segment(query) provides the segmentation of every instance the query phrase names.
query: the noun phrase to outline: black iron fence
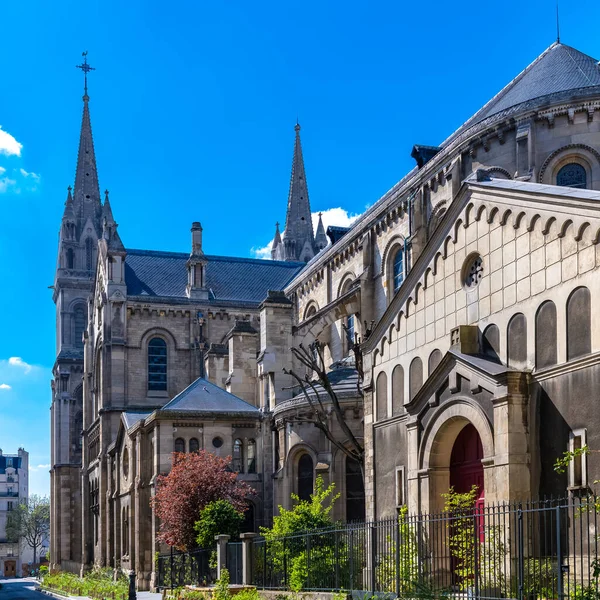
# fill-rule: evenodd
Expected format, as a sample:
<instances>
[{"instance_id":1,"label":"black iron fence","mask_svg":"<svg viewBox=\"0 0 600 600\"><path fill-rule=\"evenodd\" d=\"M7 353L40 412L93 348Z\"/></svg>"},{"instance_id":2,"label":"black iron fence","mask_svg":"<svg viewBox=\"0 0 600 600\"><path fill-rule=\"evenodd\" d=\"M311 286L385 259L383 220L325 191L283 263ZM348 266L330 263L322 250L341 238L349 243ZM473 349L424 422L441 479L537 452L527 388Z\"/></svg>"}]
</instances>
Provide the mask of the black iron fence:
<instances>
[{"instance_id":1,"label":"black iron fence","mask_svg":"<svg viewBox=\"0 0 600 600\"><path fill-rule=\"evenodd\" d=\"M350 524L267 541L261 537L253 541L253 584L262 589L297 589L321 591L359 590L408 598L428 598L453 595L490 600L499 598L561 600L600 600L600 563L598 559L597 498L573 499L490 505L467 512L411 515L401 512L397 518L369 523Z\"/></svg>"},{"instance_id":2,"label":"black iron fence","mask_svg":"<svg viewBox=\"0 0 600 600\"><path fill-rule=\"evenodd\" d=\"M199 549L194 551L184 553L174 552L157 556L156 566L157 586L160 589L181 587L187 585L205 586L213 584L217 579L216 560L216 551L212 549Z\"/></svg>"}]
</instances>

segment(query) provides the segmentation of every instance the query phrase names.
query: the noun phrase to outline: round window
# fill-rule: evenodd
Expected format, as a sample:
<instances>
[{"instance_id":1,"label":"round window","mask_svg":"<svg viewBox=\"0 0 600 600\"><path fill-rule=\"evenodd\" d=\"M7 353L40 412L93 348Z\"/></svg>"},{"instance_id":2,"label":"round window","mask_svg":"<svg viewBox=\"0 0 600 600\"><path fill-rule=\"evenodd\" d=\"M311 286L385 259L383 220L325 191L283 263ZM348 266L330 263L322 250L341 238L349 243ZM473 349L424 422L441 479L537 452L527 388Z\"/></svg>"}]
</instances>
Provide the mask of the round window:
<instances>
[{"instance_id":1,"label":"round window","mask_svg":"<svg viewBox=\"0 0 600 600\"><path fill-rule=\"evenodd\" d=\"M475 288L480 282L483 276L483 262L481 256L478 254L473 254L467 259L463 268L463 280L464 286L467 290Z\"/></svg>"},{"instance_id":2,"label":"round window","mask_svg":"<svg viewBox=\"0 0 600 600\"><path fill-rule=\"evenodd\" d=\"M215 448L219 448L223 446L223 439L220 437L215 437L214 439L213 437L212 443Z\"/></svg>"}]
</instances>

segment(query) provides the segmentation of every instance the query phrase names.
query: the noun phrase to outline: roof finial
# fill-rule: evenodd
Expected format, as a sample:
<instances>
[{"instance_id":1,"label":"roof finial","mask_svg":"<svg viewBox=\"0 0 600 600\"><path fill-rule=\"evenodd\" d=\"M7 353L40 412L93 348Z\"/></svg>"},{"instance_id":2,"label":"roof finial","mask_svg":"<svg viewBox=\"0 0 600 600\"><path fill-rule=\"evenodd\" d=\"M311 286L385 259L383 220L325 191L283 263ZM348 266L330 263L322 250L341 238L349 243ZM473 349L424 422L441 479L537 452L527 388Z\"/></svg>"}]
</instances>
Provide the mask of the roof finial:
<instances>
[{"instance_id":1,"label":"roof finial","mask_svg":"<svg viewBox=\"0 0 600 600\"><path fill-rule=\"evenodd\" d=\"M559 18L559 4L558 0L556 0L556 25L557 35L556 42L560 44L560 37Z\"/></svg>"},{"instance_id":2,"label":"roof finial","mask_svg":"<svg viewBox=\"0 0 600 600\"><path fill-rule=\"evenodd\" d=\"M76 68L80 68L84 73L84 101L88 101L87 82L87 74L91 71L96 69L92 67L87 63L87 56L88 52L84 51L82 54L83 58L83 63L80 65L76 65Z\"/></svg>"},{"instance_id":3,"label":"roof finial","mask_svg":"<svg viewBox=\"0 0 600 600\"><path fill-rule=\"evenodd\" d=\"M299 124L299 120L297 115L297 120L296 124L294 128L297 134L299 132L301 128Z\"/></svg>"}]
</instances>

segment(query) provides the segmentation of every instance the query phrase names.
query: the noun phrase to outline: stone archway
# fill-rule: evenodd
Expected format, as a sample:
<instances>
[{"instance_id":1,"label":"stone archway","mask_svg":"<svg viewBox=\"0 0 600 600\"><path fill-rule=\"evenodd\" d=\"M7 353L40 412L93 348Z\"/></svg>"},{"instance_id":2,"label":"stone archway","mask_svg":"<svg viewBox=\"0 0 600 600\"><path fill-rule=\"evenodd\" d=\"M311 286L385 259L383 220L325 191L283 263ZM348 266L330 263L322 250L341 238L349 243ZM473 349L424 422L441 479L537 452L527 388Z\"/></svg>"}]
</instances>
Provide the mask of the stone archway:
<instances>
[{"instance_id":1,"label":"stone archway","mask_svg":"<svg viewBox=\"0 0 600 600\"><path fill-rule=\"evenodd\" d=\"M451 452L449 477L451 487L458 493L467 493L475 486L477 487L477 504L482 506L485 497L484 471L482 462L483 458L483 448L479 434L474 426L470 423L465 425L456 438Z\"/></svg>"},{"instance_id":2,"label":"stone archway","mask_svg":"<svg viewBox=\"0 0 600 600\"><path fill-rule=\"evenodd\" d=\"M466 399L458 399L455 401L441 406L425 429L419 449L420 501L419 509L424 512L440 512L444 505L442 494L447 492L451 484L451 472L453 451L457 442L461 443L460 434L467 426L465 437L469 435L479 457L468 456L469 462L467 467L473 470L471 477L483 475L483 488L493 499L493 494L488 493L495 489L491 470L484 467L493 463L494 451L494 438L491 424L477 403ZM477 460L481 464L480 471L475 468ZM482 447L478 451L476 443L480 443ZM455 460L459 462L456 453Z\"/></svg>"}]
</instances>

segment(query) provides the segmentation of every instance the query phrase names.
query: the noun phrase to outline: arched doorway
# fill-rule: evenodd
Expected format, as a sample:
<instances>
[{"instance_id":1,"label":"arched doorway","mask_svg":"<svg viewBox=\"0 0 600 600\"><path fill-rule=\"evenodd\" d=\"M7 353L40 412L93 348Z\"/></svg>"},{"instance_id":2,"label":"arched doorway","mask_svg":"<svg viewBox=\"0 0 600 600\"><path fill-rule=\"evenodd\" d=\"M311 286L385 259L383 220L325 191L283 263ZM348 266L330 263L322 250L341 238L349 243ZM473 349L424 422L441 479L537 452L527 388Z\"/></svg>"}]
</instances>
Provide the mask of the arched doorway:
<instances>
[{"instance_id":1,"label":"arched doorway","mask_svg":"<svg viewBox=\"0 0 600 600\"><path fill-rule=\"evenodd\" d=\"M469 422L459 433L453 445L450 462L450 484L456 493L465 493L470 491L473 485L478 487L477 507L483 506L485 492L484 487L484 475L482 461L484 455L482 442L478 432L474 425Z\"/></svg>"}]
</instances>

